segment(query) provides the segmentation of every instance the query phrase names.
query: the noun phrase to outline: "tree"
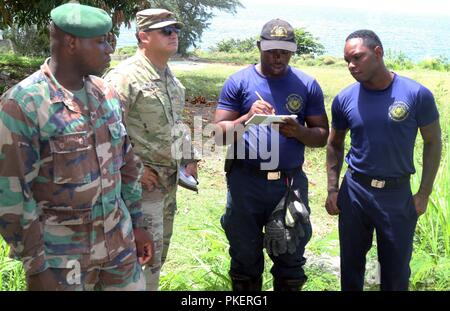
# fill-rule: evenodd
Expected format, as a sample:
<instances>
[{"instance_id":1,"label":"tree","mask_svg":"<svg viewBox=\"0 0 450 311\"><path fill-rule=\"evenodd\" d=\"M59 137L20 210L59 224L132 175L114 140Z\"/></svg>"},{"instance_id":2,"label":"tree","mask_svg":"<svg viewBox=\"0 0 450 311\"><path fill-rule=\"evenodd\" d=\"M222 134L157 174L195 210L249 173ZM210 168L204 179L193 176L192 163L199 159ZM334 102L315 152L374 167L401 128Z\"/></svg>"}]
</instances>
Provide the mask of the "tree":
<instances>
[{"instance_id":1,"label":"tree","mask_svg":"<svg viewBox=\"0 0 450 311\"><path fill-rule=\"evenodd\" d=\"M191 46L197 47L195 46L200 39L204 30L208 28L210 24L210 20L214 17L214 10L220 10L235 14L237 8L242 6L239 0L150 0L151 6L153 7L164 8L175 13L177 19L184 23L184 27L179 38L179 51L182 55L186 55L187 49Z\"/></svg>"},{"instance_id":2,"label":"tree","mask_svg":"<svg viewBox=\"0 0 450 311\"><path fill-rule=\"evenodd\" d=\"M243 6L238 0L137 0L81 0L76 2L102 8L112 16L114 28L113 32L117 35L122 24L131 27L131 23L134 19L137 11L147 8L164 8L174 12L177 18L185 24L184 28L180 35L179 42L180 46L179 49L180 53L185 54L187 50L191 45L195 46L200 39L204 30L210 25L210 21L214 15L214 10L221 10L232 13L236 13L236 9ZM69 1L59 0L3 0L0 4L0 29L6 29L12 27L19 29L31 26L35 27L40 31L48 32L47 27L50 17L50 12L54 7Z\"/></svg>"},{"instance_id":3,"label":"tree","mask_svg":"<svg viewBox=\"0 0 450 311\"><path fill-rule=\"evenodd\" d=\"M43 29L47 27L50 19L50 12L53 8L70 1L59 0L3 0L0 4L0 29L5 29L9 27L19 27L36 25L38 29ZM124 23L130 26L130 23L135 17L136 12L147 7L147 1L143 0L82 0L78 1L71 1L102 8L112 16L113 24L117 29Z\"/></svg>"},{"instance_id":4,"label":"tree","mask_svg":"<svg viewBox=\"0 0 450 311\"><path fill-rule=\"evenodd\" d=\"M59 0L3 0L0 4L0 30L6 30L4 35L13 41L19 54L23 50L20 46L25 46L29 44L33 46L33 50L24 48L27 55L45 55L49 53L49 49L48 44L41 44L46 37L48 42L48 25L50 18L50 11L54 8L69 1ZM149 6L146 0L81 0L79 1L70 1L93 6L101 8L110 14L112 18L113 26L112 32L117 36L121 25L124 24L131 28L131 22L135 17L136 12ZM109 40L114 49L116 44L116 36L110 36ZM25 40L28 37L31 41Z\"/></svg>"},{"instance_id":5,"label":"tree","mask_svg":"<svg viewBox=\"0 0 450 311\"><path fill-rule=\"evenodd\" d=\"M311 33L307 31L303 28L295 28L294 31L295 36L295 40L297 44L297 51L294 53L298 55L304 54L321 55L324 51L324 47Z\"/></svg>"}]
</instances>

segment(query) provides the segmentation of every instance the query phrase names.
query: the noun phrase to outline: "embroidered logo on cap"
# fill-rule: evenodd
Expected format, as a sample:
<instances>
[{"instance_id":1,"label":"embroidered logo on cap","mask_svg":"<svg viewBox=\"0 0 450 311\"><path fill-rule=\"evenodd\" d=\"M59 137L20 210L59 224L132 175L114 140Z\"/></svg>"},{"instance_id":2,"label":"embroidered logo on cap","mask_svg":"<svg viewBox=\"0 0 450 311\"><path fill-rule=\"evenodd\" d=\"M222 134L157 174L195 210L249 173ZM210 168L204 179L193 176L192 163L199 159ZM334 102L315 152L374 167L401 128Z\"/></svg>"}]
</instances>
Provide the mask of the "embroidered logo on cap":
<instances>
[{"instance_id":1,"label":"embroidered logo on cap","mask_svg":"<svg viewBox=\"0 0 450 311\"><path fill-rule=\"evenodd\" d=\"M283 38L287 37L287 29L282 26L278 26L278 25L273 27L270 34L272 38L273 37Z\"/></svg>"}]
</instances>

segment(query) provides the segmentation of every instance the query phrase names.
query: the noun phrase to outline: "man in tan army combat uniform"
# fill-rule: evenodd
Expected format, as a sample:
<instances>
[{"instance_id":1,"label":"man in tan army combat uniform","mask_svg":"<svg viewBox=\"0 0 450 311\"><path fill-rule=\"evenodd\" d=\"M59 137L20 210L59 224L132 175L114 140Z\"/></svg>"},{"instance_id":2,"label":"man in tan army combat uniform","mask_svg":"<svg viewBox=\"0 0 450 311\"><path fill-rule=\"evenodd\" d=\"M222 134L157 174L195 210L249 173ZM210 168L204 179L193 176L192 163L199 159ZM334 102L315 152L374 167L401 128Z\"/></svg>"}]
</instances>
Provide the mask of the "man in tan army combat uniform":
<instances>
[{"instance_id":1,"label":"man in tan army combat uniform","mask_svg":"<svg viewBox=\"0 0 450 311\"><path fill-rule=\"evenodd\" d=\"M136 13L138 48L136 55L124 61L106 75L105 79L113 85L126 104L126 125L136 153L143 160L145 171L142 181L143 187L143 210L148 232L152 235L155 251L153 260L144 270L147 280L147 290L158 290L160 269L166 258L173 229L174 216L176 209L176 194L178 177L180 165L184 166L188 175L197 177L197 163L195 159L195 152L190 143L188 135L176 130L177 126L182 125L181 121L185 98L185 90L182 84L173 75L167 65L168 60L178 50L178 35L182 24L174 19L173 13L163 9L148 9ZM189 154L180 156L181 145L187 142L190 146Z\"/></svg>"}]
</instances>

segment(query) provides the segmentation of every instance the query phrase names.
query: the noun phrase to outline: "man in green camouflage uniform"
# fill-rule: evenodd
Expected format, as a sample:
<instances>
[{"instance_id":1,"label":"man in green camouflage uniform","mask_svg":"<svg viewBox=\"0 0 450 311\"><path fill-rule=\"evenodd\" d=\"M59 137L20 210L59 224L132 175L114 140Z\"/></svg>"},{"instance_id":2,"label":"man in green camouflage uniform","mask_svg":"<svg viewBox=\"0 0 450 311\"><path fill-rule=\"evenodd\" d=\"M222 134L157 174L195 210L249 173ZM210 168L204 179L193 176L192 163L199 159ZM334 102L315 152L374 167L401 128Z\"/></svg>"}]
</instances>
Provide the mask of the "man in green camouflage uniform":
<instances>
[{"instance_id":1,"label":"man in green camouflage uniform","mask_svg":"<svg viewBox=\"0 0 450 311\"><path fill-rule=\"evenodd\" d=\"M155 252L153 260L144 270L147 281L147 290L158 290L160 269L166 258L173 229L173 224L176 207L176 195L178 176L180 165L185 166L187 174L197 177L197 168L196 155L186 131L183 131L182 116L185 98L185 90L182 84L173 75L167 65L169 59L178 49L178 33L182 25L173 18L173 13L162 9L148 9L136 13L137 27L138 50L134 56L122 62L105 76L105 80L111 83L126 104L126 125L136 153L143 160L145 171L142 179L143 191L143 209L146 225L154 243ZM185 155L182 151L188 150Z\"/></svg>"},{"instance_id":2,"label":"man in green camouflage uniform","mask_svg":"<svg viewBox=\"0 0 450 311\"><path fill-rule=\"evenodd\" d=\"M111 30L111 19L102 9L71 3L56 7L51 13L51 58L47 59L39 71L22 81L2 96L0 104L0 233L11 248L11 257L22 260L29 290L145 290L145 282L140 263L147 263L151 256L151 242L146 231L142 229L143 221L139 178L142 173L142 164L133 152L122 119L122 111L119 96L101 79L92 75L100 75L108 65L112 49L106 40L106 34Z\"/></svg>"}]
</instances>

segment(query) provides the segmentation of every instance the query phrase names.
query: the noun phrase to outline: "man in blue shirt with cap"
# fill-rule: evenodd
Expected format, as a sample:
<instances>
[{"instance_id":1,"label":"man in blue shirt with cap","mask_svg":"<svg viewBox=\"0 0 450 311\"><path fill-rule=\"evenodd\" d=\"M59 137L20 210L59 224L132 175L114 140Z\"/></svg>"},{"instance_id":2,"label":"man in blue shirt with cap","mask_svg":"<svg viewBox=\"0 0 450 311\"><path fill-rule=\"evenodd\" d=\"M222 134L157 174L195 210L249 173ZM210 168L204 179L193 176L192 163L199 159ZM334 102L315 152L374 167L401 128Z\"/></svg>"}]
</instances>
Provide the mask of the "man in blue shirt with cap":
<instances>
[{"instance_id":1,"label":"man in blue shirt with cap","mask_svg":"<svg viewBox=\"0 0 450 311\"><path fill-rule=\"evenodd\" d=\"M320 147L325 145L328 134L328 122L324 107L322 90L316 80L302 72L289 66L290 58L297 49L293 27L284 20L275 19L266 23L263 27L260 41L256 42L260 52L260 63L246 68L230 76L223 87L215 115L216 134L220 144L232 144L233 151L226 163L233 163L226 166L228 190L226 211L221 220L224 229L230 244L231 265L229 274L231 278L233 290L261 290L262 274L264 267L263 247L266 248L274 264L271 271L274 277L274 291L298 291L306 281L306 276L302 268L306 260L303 256L305 247L311 236L311 226L309 222L302 224L297 222L293 228L300 231L291 231L285 227L285 219L277 219L279 202L285 195L289 185L300 191L301 197L308 210L308 180L302 169L305 146ZM250 125L244 130L244 124L256 114L275 115L295 115L297 119L286 118L281 125L268 126Z\"/></svg>"},{"instance_id":2,"label":"man in blue shirt with cap","mask_svg":"<svg viewBox=\"0 0 450 311\"><path fill-rule=\"evenodd\" d=\"M381 274L381 290L407 290L410 273L409 262L411 258L413 239L417 218L425 212L436 174L439 166L441 151L441 132L439 122L439 116L432 93L419 83L391 72L386 68L383 59L383 47L379 38L372 30L358 30L347 37L344 52L344 56L351 74L357 82L349 86L336 96L332 105L332 124L327 151L328 195L325 206L330 215L339 215L339 229L341 260L341 290L363 290L366 254L371 247L374 229L377 236L378 256ZM424 141L422 178L418 192L412 196L409 180L411 175L415 173L413 157L415 140L419 129ZM339 175L343 164L345 135L349 129L351 136L351 147L345 159L348 164L348 169L339 189Z\"/></svg>"}]
</instances>

